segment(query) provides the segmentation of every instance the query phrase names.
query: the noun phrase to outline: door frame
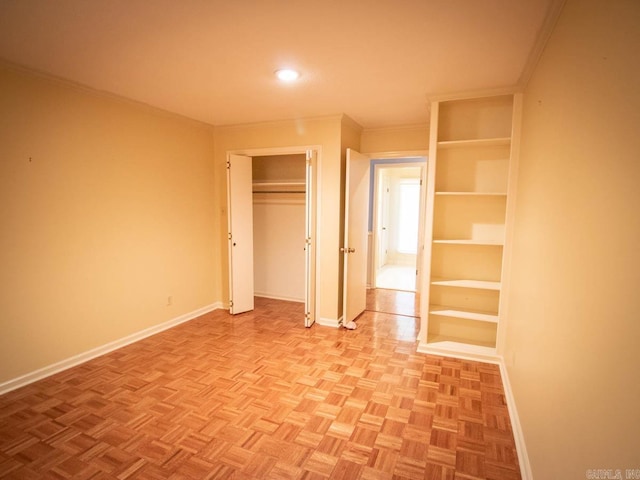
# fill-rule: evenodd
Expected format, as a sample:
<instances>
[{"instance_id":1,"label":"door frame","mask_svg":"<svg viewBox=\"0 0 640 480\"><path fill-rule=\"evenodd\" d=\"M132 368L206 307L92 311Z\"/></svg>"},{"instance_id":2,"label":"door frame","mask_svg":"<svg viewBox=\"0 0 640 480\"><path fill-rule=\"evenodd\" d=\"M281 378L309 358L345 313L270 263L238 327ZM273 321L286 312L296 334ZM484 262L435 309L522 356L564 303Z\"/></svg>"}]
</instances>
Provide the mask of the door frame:
<instances>
[{"instance_id":1,"label":"door frame","mask_svg":"<svg viewBox=\"0 0 640 480\"><path fill-rule=\"evenodd\" d=\"M311 200L315 211L310 211L306 199L305 206L310 217L310 228L316 237L311 239L312 245L311 251L312 255L311 263L313 266L311 274L313 281L310 282L311 287L308 295L312 298L305 298L305 304L312 306L309 319L305 313L305 326L310 327L318 317L318 310L319 306L318 297L318 288L317 288L321 265L318 261L319 244L321 224L317 221L320 217L321 203L321 163L322 145L306 145L302 146L271 147L227 150L225 155L228 161L230 155L240 155L250 157L289 155L306 155L308 151L314 152L316 161L312 168L312 174L315 179L312 183L314 187ZM305 277L305 282L312 280ZM229 280L230 270L226 276Z\"/></svg>"},{"instance_id":2,"label":"door frame","mask_svg":"<svg viewBox=\"0 0 640 480\"><path fill-rule=\"evenodd\" d=\"M371 288L377 288L377 283L378 265L381 261L380 256L382 239L380 238L381 226L379 223L380 211L384 206L385 200L380 198L380 183L382 182L383 172L388 170L408 168L416 169L420 171L418 178L422 183L420 185L420 197L418 200L419 210L417 247L415 262L415 268L418 273L415 283L414 291L418 291L419 284L420 260L420 254L422 243L422 228L424 224L423 218L424 212L423 204L425 171L426 167L426 163L422 161L411 162L385 163L374 164L374 181L373 204L373 219L371 244L373 249L371 261ZM391 234L392 230L388 229L387 236ZM394 213L390 213L391 217L394 217ZM394 219L391 223L396 223Z\"/></svg>"},{"instance_id":3,"label":"door frame","mask_svg":"<svg viewBox=\"0 0 640 480\"><path fill-rule=\"evenodd\" d=\"M422 264L422 259L424 252L424 231L426 208L426 188L428 157L428 151L421 151L381 152L368 154L373 164L373 203L372 207L373 213L371 247L373 254L369 264L371 269L370 282L370 287L375 288L376 282L378 255L378 212L380 201L377 194L380 168L422 167L420 197L418 235L418 250L416 258L416 268L418 272L416 279L415 291L420 293L423 273ZM389 163L373 163L378 160L385 160Z\"/></svg>"}]
</instances>

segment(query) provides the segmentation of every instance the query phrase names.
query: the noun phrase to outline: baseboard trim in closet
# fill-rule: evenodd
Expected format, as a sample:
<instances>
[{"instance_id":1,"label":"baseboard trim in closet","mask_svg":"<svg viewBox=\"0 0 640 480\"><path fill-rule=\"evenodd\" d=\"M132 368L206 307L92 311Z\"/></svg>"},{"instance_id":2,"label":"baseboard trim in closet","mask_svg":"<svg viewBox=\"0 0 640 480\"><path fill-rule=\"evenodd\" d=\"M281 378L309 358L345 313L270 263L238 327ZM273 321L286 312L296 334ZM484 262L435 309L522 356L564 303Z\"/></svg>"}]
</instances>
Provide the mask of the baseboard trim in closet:
<instances>
[{"instance_id":1,"label":"baseboard trim in closet","mask_svg":"<svg viewBox=\"0 0 640 480\"><path fill-rule=\"evenodd\" d=\"M223 308L222 302L216 302L157 325L148 328L111 342L36 370L16 378L0 383L0 395L4 394L83 363L100 356L178 325L185 322L189 321L214 310Z\"/></svg>"},{"instance_id":2,"label":"baseboard trim in closet","mask_svg":"<svg viewBox=\"0 0 640 480\"><path fill-rule=\"evenodd\" d=\"M267 293L258 292L254 292L254 296L257 297L272 299L277 300L288 301L292 302L303 303L305 302L304 298L296 298L280 296Z\"/></svg>"}]
</instances>

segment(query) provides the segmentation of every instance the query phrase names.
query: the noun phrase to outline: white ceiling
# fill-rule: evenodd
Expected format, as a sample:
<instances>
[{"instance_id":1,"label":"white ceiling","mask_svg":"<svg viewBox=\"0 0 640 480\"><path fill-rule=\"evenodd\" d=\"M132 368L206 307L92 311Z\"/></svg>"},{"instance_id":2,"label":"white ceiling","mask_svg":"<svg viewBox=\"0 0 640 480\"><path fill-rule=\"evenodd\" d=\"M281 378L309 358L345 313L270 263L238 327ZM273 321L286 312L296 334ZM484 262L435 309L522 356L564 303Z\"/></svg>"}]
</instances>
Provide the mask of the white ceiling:
<instances>
[{"instance_id":1,"label":"white ceiling","mask_svg":"<svg viewBox=\"0 0 640 480\"><path fill-rule=\"evenodd\" d=\"M5 61L216 125L244 123L345 113L366 128L428 122L427 100L429 95L519 85L535 60L559 10L560 0L0 0L0 57ZM279 85L272 73L282 66L294 66L302 72L301 81L294 85Z\"/></svg>"}]
</instances>

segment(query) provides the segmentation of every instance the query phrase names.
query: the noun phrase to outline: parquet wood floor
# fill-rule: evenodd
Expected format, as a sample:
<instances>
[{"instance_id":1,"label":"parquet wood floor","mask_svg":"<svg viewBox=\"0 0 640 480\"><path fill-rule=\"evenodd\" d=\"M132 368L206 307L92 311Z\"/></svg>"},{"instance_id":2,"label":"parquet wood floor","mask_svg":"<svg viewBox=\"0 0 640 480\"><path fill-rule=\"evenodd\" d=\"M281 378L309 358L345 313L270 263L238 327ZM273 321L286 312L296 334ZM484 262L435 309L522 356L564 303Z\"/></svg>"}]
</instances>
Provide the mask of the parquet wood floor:
<instances>
[{"instance_id":1,"label":"parquet wood floor","mask_svg":"<svg viewBox=\"0 0 640 480\"><path fill-rule=\"evenodd\" d=\"M233 317L221 309L0 397L0 477L19 479L198 479L202 478L265 479L520 479L518 464L498 366L416 353L417 319L365 311L354 331L319 327L303 328L301 304L257 298L255 311Z\"/></svg>"},{"instance_id":2,"label":"parquet wood floor","mask_svg":"<svg viewBox=\"0 0 640 480\"><path fill-rule=\"evenodd\" d=\"M419 294L415 292L377 288L367 289L366 304L366 310L371 311L394 314L399 315L417 317L419 316Z\"/></svg>"}]
</instances>

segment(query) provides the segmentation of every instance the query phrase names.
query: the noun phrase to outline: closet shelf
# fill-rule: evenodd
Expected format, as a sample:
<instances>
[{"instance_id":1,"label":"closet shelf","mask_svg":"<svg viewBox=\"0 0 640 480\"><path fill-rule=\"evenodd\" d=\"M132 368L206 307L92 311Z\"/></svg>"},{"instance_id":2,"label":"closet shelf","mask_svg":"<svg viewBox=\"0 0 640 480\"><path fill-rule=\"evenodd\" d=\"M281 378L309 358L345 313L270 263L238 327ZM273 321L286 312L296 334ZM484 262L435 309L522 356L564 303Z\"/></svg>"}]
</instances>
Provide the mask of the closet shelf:
<instances>
[{"instance_id":1,"label":"closet shelf","mask_svg":"<svg viewBox=\"0 0 640 480\"><path fill-rule=\"evenodd\" d=\"M501 282L492 281L488 281L465 279L448 279L434 278L431 283L433 285L447 286L451 287L466 288L470 288L488 290L492 290L499 291L501 287Z\"/></svg>"},{"instance_id":2,"label":"closet shelf","mask_svg":"<svg viewBox=\"0 0 640 480\"><path fill-rule=\"evenodd\" d=\"M442 355L447 355L460 356L472 358L488 358L492 359L496 358L496 347L490 344L481 342L471 342L467 339L463 339L449 336L439 335L429 335L426 344L419 344L418 351L422 353Z\"/></svg>"},{"instance_id":3,"label":"closet shelf","mask_svg":"<svg viewBox=\"0 0 640 480\"><path fill-rule=\"evenodd\" d=\"M254 182L252 185L253 193L305 193L306 188L306 184L303 180L302 182Z\"/></svg>"},{"instance_id":4,"label":"closet shelf","mask_svg":"<svg viewBox=\"0 0 640 480\"><path fill-rule=\"evenodd\" d=\"M439 149L459 148L474 147L504 146L510 145L511 137L500 137L498 138L474 139L464 140L442 141L438 141L437 145Z\"/></svg>"},{"instance_id":5,"label":"closet shelf","mask_svg":"<svg viewBox=\"0 0 640 480\"><path fill-rule=\"evenodd\" d=\"M434 315L457 318L492 323L498 323L499 318L497 314L477 311L463 310L445 306L432 305L429 310L430 315Z\"/></svg>"}]
</instances>

